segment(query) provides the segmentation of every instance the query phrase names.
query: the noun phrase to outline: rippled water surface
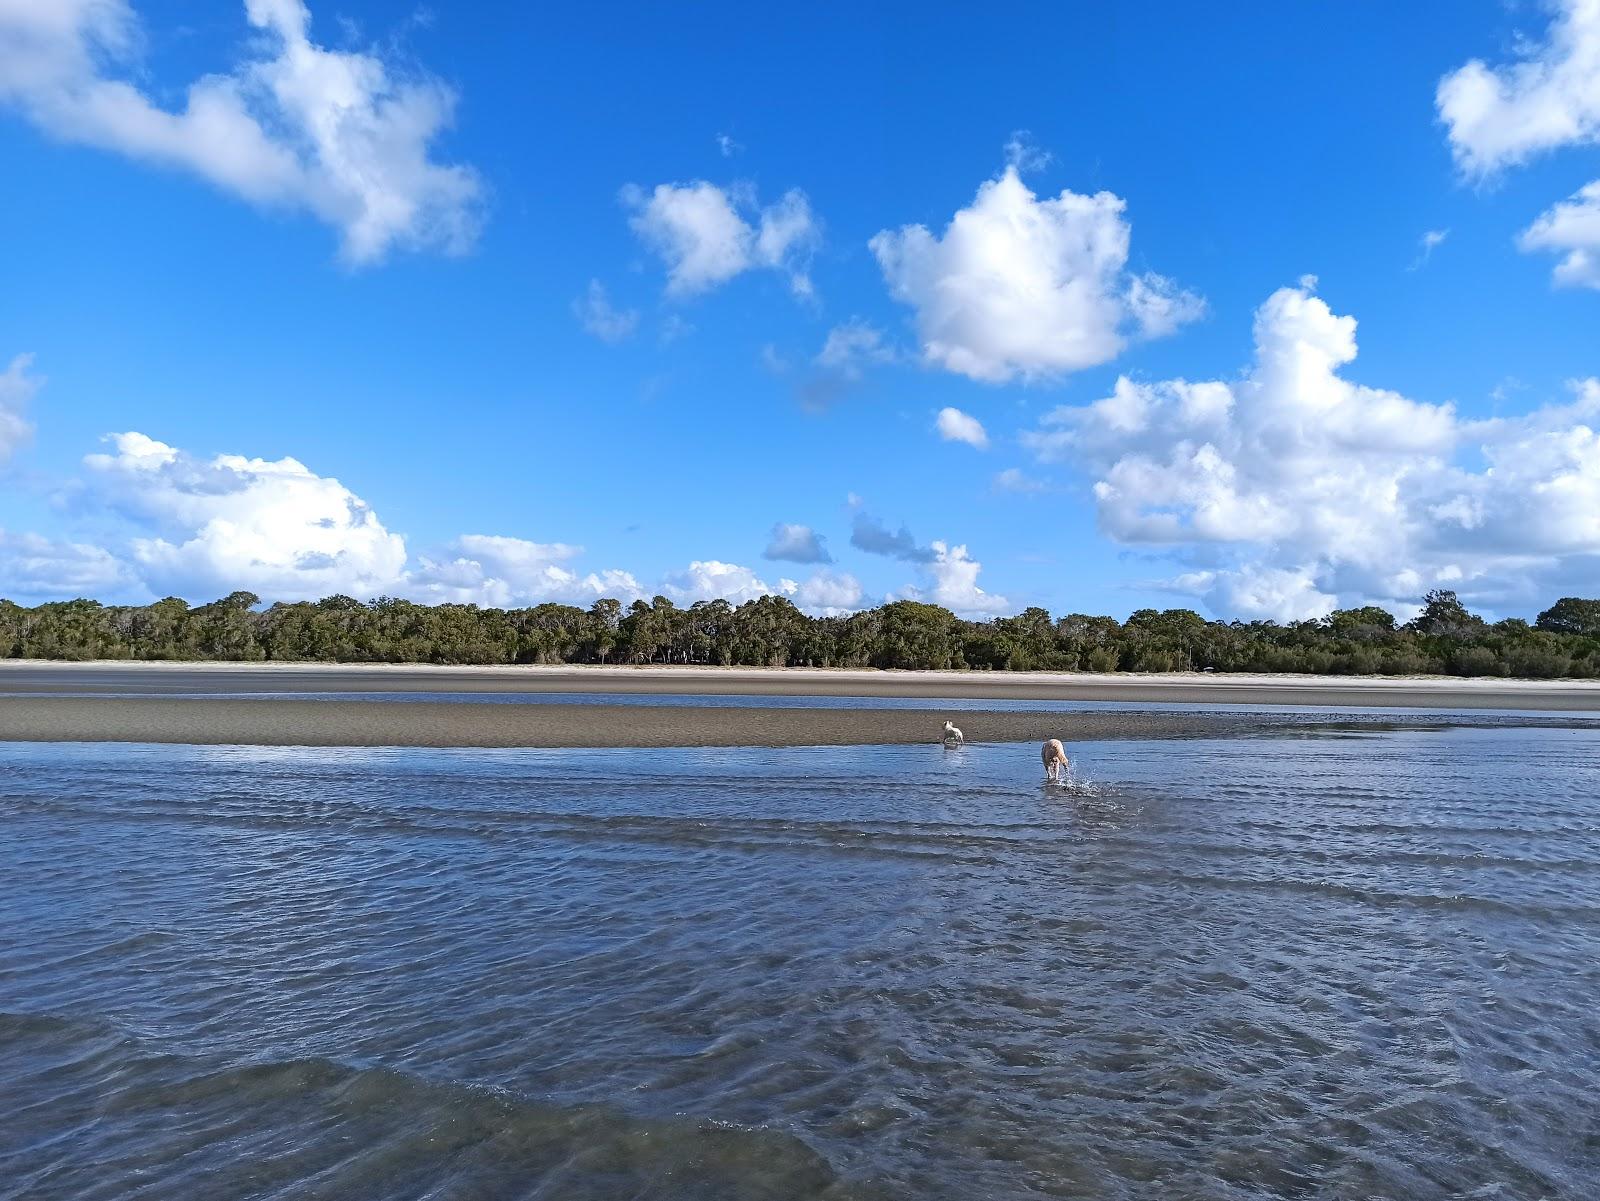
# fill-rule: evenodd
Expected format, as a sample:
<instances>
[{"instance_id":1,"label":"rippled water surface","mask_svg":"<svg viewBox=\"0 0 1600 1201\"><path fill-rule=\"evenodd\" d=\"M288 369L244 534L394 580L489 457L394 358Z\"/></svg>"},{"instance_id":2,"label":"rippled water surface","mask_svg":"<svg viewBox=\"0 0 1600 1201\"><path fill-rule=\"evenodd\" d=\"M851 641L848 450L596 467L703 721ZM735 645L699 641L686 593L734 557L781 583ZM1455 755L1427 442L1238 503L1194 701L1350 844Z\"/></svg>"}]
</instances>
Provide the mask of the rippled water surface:
<instances>
[{"instance_id":1,"label":"rippled water surface","mask_svg":"<svg viewBox=\"0 0 1600 1201\"><path fill-rule=\"evenodd\" d=\"M1033 746L580 752L0 745L0 1194L32 1198L1011 1198L1589 1198L1600 1168L1600 736L1591 731L1497 728L1071 746L1098 795L1042 788Z\"/></svg>"}]
</instances>

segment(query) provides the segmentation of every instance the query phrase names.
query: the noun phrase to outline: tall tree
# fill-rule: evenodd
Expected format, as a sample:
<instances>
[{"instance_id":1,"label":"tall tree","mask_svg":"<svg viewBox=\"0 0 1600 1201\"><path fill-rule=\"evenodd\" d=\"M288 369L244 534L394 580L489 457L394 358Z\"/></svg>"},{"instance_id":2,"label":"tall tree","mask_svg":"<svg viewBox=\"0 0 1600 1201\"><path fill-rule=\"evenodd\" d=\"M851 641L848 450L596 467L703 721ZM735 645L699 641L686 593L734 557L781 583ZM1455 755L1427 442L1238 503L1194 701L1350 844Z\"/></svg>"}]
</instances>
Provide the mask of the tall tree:
<instances>
[{"instance_id":1,"label":"tall tree","mask_svg":"<svg viewBox=\"0 0 1600 1201\"><path fill-rule=\"evenodd\" d=\"M1535 624L1538 629L1560 634L1571 634L1600 638L1600 599L1585 599L1574 597L1564 597L1538 615Z\"/></svg>"}]
</instances>

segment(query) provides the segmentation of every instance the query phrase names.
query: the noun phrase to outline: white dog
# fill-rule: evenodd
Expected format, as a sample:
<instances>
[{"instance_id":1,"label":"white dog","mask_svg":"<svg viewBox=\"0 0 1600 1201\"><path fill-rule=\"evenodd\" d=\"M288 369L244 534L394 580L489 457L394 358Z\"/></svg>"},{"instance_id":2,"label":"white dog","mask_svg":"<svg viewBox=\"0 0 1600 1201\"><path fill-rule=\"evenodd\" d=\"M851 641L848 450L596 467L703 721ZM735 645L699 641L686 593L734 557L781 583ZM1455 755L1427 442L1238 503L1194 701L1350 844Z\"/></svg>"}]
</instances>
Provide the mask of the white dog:
<instances>
[{"instance_id":1,"label":"white dog","mask_svg":"<svg viewBox=\"0 0 1600 1201\"><path fill-rule=\"evenodd\" d=\"M1070 773L1070 762L1059 739L1050 739L1043 744L1041 754L1047 782L1060 783L1065 773Z\"/></svg>"},{"instance_id":2,"label":"white dog","mask_svg":"<svg viewBox=\"0 0 1600 1201\"><path fill-rule=\"evenodd\" d=\"M964 745L964 737L962 731L947 719L943 725L942 742L947 747L959 747Z\"/></svg>"}]
</instances>

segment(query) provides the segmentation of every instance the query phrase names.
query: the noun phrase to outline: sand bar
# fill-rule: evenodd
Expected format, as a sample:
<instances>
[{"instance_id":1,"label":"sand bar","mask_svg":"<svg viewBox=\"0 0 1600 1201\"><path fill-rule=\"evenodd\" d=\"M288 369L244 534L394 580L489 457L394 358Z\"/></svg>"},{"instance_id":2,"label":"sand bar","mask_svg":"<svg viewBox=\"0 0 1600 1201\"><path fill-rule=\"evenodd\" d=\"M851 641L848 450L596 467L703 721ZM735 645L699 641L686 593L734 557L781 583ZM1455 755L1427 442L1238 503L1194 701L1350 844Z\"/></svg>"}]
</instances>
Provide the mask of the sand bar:
<instances>
[{"instance_id":1,"label":"sand bar","mask_svg":"<svg viewBox=\"0 0 1600 1201\"><path fill-rule=\"evenodd\" d=\"M944 717L955 717L971 742L1036 742L1054 736L1071 742L1137 738L1237 737L1380 724L1475 724L1479 722L1600 727L1600 719L1552 714L1529 714L1513 718L1375 718L1360 722L1349 716L1262 712L944 710L936 708L808 708L580 704L473 704L447 701L319 700L289 696L255 699L54 697L0 698L0 741L47 741L329 746L531 747L874 745L936 742Z\"/></svg>"},{"instance_id":2,"label":"sand bar","mask_svg":"<svg viewBox=\"0 0 1600 1201\"><path fill-rule=\"evenodd\" d=\"M874 697L923 699L1108 701L1142 703L1240 704L1329 708L1392 707L1430 709L1486 709L1600 712L1600 681L1546 681L1433 677L1345 677L1312 675L941 672L675 667L532 666L466 667L407 665L173 663L66 663L0 660L0 694L57 695L124 693L139 695L326 692L611 693L641 695Z\"/></svg>"},{"instance_id":3,"label":"sand bar","mask_svg":"<svg viewBox=\"0 0 1600 1201\"><path fill-rule=\"evenodd\" d=\"M0 741L110 741L244 745L499 747L716 746L847 745L934 742L946 713L936 709L829 709L583 704L470 704L443 702L325 701L285 698L204 700L163 697L0 699ZM957 714L973 741L1023 741L1057 736L1078 739L1228 735L1262 730L1264 725L1234 715L1115 713L968 712Z\"/></svg>"},{"instance_id":4,"label":"sand bar","mask_svg":"<svg viewBox=\"0 0 1600 1201\"><path fill-rule=\"evenodd\" d=\"M302 665L0 663L0 741L114 741L216 744L482 747L717 746L888 744L932 741L944 717L953 715L974 742L1235 736L1347 723L1351 719L1312 710L1396 707L1521 710L1533 723L1591 725L1577 711L1600 711L1600 685L1496 681L1327 679L1323 677L1085 676L1030 674L563 668L456 668ZM968 709L949 714L934 698L973 701L1077 700L1275 706L1289 711L1210 712L1098 710L1079 712ZM670 696L799 696L928 698L927 708L801 708L752 705L673 705ZM471 703L484 694L629 694L662 697L662 704ZM425 698L397 702L366 693L404 693ZM353 694L341 699L317 699L319 693Z\"/></svg>"}]
</instances>

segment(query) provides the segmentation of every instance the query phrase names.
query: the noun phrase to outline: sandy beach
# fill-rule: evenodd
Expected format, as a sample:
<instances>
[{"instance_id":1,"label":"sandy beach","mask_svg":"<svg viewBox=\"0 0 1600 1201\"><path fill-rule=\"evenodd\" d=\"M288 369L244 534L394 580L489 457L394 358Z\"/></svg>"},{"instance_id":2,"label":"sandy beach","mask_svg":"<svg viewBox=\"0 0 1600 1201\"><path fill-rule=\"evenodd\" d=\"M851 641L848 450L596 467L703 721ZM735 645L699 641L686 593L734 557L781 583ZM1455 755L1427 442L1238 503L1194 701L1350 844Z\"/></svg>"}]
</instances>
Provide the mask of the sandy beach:
<instances>
[{"instance_id":1,"label":"sandy beach","mask_svg":"<svg viewBox=\"0 0 1600 1201\"><path fill-rule=\"evenodd\" d=\"M1139 704L1252 705L1299 708L1288 713L1095 710L1084 712L964 709L954 715L973 741L1229 736L1305 726L1316 709L1407 708L1525 711L1529 716L1600 711L1600 685L1583 683L1302 677L1102 676L668 668L456 668L319 665L156 664L49 664L13 662L0 665L0 740L282 745L521 747L827 745L929 742L948 712L935 701L1112 701ZM550 696L557 694L720 697L843 697L927 699L928 707L803 708L734 704L481 703L484 693ZM405 702L364 694L409 694Z\"/></svg>"},{"instance_id":2,"label":"sandy beach","mask_svg":"<svg viewBox=\"0 0 1600 1201\"><path fill-rule=\"evenodd\" d=\"M394 692L865 697L1024 701L1028 700L1309 706L1321 708L1390 707L1600 712L1600 681L1185 673L1160 674L846 670L842 669L591 666L440 666L409 664L89 662L85 663L0 660L0 693L33 695L350 692Z\"/></svg>"}]
</instances>

